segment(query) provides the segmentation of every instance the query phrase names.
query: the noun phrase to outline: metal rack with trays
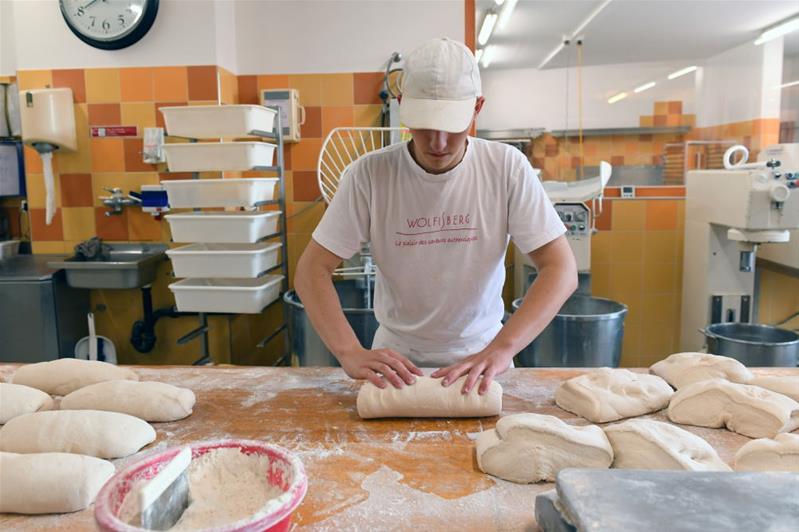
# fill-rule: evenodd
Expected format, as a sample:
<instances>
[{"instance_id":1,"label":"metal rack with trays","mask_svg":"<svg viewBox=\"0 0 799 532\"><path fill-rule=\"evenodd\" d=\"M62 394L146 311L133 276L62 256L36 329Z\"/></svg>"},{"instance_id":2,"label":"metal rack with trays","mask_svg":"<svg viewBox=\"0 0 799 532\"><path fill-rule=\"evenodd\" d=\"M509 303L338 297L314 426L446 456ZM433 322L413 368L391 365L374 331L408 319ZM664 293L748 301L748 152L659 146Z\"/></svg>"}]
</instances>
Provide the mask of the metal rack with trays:
<instances>
[{"instance_id":1,"label":"metal rack with trays","mask_svg":"<svg viewBox=\"0 0 799 532\"><path fill-rule=\"evenodd\" d=\"M276 154L272 160L273 165L255 166L241 170L262 172L274 175L277 179L278 197L254 202L239 207L254 207L256 212L264 212L258 209L267 206L278 206L277 230L254 240L256 244L280 238L279 262L248 279L258 279L278 271L282 274L279 290L276 297L260 309L259 314L282 302L284 294L288 289L287 218L286 214L285 191L284 137L280 113L276 112L274 119L272 131L258 130L249 131L247 135L274 142ZM192 364L199 365L210 363L208 335L209 329L208 316L228 316L241 314L236 312L194 311L199 319L199 326L177 339L177 344L182 345L199 338L201 347L201 357ZM255 345L259 348L264 348L280 335L284 335L284 348L280 357L276 360L275 365L280 365L289 361L290 346L289 348L287 313L284 307L282 313L283 318L276 328ZM199 171L192 171L192 180L200 180ZM181 138L188 138L191 143L197 143L196 138L180 135ZM170 289L174 291L173 286L181 282L194 280L189 278L170 285ZM193 207L193 212L200 212L201 208ZM221 171L213 168L207 171ZM274 111L279 111L270 107Z\"/></svg>"}]
</instances>

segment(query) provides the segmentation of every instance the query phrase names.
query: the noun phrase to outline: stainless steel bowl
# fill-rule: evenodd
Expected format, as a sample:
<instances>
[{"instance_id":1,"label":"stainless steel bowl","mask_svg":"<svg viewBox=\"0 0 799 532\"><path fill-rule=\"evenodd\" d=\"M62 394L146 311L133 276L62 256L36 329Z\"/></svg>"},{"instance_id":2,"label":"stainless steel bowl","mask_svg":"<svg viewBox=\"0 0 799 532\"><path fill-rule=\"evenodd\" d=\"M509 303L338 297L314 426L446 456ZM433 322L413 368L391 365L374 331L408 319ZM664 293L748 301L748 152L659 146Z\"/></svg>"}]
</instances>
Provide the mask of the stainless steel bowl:
<instances>
[{"instance_id":1,"label":"stainless steel bowl","mask_svg":"<svg viewBox=\"0 0 799 532\"><path fill-rule=\"evenodd\" d=\"M708 352L737 359L747 366L760 367L796 367L799 362L799 334L788 330L766 325L739 323L718 323L707 326L702 332L707 336Z\"/></svg>"}]
</instances>

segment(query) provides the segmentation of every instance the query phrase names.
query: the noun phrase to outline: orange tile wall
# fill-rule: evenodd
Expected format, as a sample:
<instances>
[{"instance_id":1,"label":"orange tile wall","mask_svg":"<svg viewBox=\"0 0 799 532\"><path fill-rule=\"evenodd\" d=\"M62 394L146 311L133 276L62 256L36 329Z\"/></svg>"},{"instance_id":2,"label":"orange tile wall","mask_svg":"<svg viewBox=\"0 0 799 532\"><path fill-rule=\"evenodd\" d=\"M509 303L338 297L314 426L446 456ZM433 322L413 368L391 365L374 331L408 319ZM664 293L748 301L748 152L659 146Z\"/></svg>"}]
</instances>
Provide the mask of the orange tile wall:
<instances>
[{"instance_id":1,"label":"orange tile wall","mask_svg":"<svg viewBox=\"0 0 799 532\"><path fill-rule=\"evenodd\" d=\"M170 242L168 223L157 220L135 208L125 209L122 215L107 217L98 196L107 194L102 188L117 186L128 192L164 179L186 179L190 174L167 173L165 165L152 165L141 162L143 127L164 127L158 108L169 105L260 103L259 91L268 88L298 88L307 117L301 142L285 146L289 269L292 275L298 260L324 210L316 180L316 162L323 139L333 127L379 125L382 106L378 96L382 82L381 73L274 75L237 76L221 67L196 66L18 71L19 90L49 87L69 87L73 90L79 150L72 153L58 153L54 159L58 211L52 225L44 225L44 189L40 156L27 147L25 154L33 252L69 254L76 243L96 235L108 241L139 241ZM176 347L175 340L198 325L195 318L165 319L157 324L158 345L150 354L135 353L128 341L132 322L141 318L141 299L139 291L96 290L91 292L100 332L114 340L121 363L189 363L198 358L198 342ZM212 356L219 362L269 364L283 351L279 341L262 350L253 348L280 321L278 306L262 315L212 318L210 338ZM160 269L152 294L156 308L175 304L167 285L173 281L167 261ZM137 125L139 136L132 138L89 138L89 127L97 125ZM14 214L16 205L7 200L0 205ZM201 176L218 177L213 172Z\"/></svg>"}]
</instances>

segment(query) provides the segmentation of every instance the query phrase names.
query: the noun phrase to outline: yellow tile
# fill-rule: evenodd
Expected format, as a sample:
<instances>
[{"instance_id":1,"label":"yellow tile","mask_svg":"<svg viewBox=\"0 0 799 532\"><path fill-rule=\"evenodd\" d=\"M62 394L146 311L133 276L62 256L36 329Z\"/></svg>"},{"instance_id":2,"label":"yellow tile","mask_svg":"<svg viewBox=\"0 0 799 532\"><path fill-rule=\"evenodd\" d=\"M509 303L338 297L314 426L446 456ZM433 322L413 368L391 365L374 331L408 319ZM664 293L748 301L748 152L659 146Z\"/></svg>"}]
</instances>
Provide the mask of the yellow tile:
<instances>
[{"instance_id":1,"label":"yellow tile","mask_svg":"<svg viewBox=\"0 0 799 532\"><path fill-rule=\"evenodd\" d=\"M82 241L90 238L96 234L94 211L94 207L67 207L62 209L62 218L64 239L68 241Z\"/></svg>"},{"instance_id":2,"label":"yellow tile","mask_svg":"<svg viewBox=\"0 0 799 532\"><path fill-rule=\"evenodd\" d=\"M77 146L77 150L73 152L64 151L57 154L59 169L60 173L87 173L91 172L91 163L90 132L88 122L87 104L74 104L76 126Z\"/></svg>"},{"instance_id":3,"label":"yellow tile","mask_svg":"<svg viewBox=\"0 0 799 532\"><path fill-rule=\"evenodd\" d=\"M96 69L85 69L86 94L88 103L116 103L121 101L120 77L118 68L100 68Z\"/></svg>"},{"instance_id":4,"label":"yellow tile","mask_svg":"<svg viewBox=\"0 0 799 532\"><path fill-rule=\"evenodd\" d=\"M61 254L66 253L64 243L60 241L33 241L32 244L32 252L35 254Z\"/></svg>"},{"instance_id":5,"label":"yellow tile","mask_svg":"<svg viewBox=\"0 0 799 532\"><path fill-rule=\"evenodd\" d=\"M321 104L325 106L349 106L353 105L353 75L349 73L344 74L328 74L323 76L321 82Z\"/></svg>"},{"instance_id":6,"label":"yellow tile","mask_svg":"<svg viewBox=\"0 0 799 532\"><path fill-rule=\"evenodd\" d=\"M644 294L642 297L642 307L643 319L645 323L649 323L658 324L662 326L673 326L678 297L676 293L665 293L663 294Z\"/></svg>"},{"instance_id":7,"label":"yellow tile","mask_svg":"<svg viewBox=\"0 0 799 532\"><path fill-rule=\"evenodd\" d=\"M618 200L613 202L612 219L612 226L613 230L642 230L645 228L646 212L646 200Z\"/></svg>"},{"instance_id":8,"label":"yellow tile","mask_svg":"<svg viewBox=\"0 0 799 532\"><path fill-rule=\"evenodd\" d=\"M287 243L288 249L289 266L290 286L293 286L293 278L297 263L305 248L311 239L311 234L299 233L293 233L288 235Z\"/></svg>"},{"instance_id":9,"label":"yellow tile","mask_svg":"<svg viewBox=\"0 0 799 532\"><path fill-rule=\"evenodd\" d=\"M52 87L53 83L51 70L22 70L17 72L17 79L18 89L21 91L29 89L35 89Z\"/></svg>"},{"instance_id":10,"label":"yellow tile","mask_svg":"<svg viewBox=\"0 0 799 532\"><path fill-rule=\"evenodd\" d=\"M642 288L642 278L643 268L642 263L611 263L611 276L610 285L611 293L615 294L621 292L633 292L640 293Z\"/></svg>"},{"instance_id":11,"label":"yellow tile","mask_svg":"<svg viewBox=\"0 0 799 532\"><path fill-rule=\"evenodd\" d=\"M313 204L304 202L292 204L288 221L288 233L312 233L315 229L322 217L325 211L325 206L324 202L320 202Z\"/></svg>"},{"instance_id":12,"label":"yellow tile","mask_svg":"<svg viewBox=\"0 0 799 532\"><path fill-rule=\"evenodd\" d=\"M611 299L628 306L628 312L625 317L625 324L640 325L643 320L642 315L643 297L640 291L628 291L623 290L619 291L614 291Z\"/></svg>"},{"instance_id":13,"label":"yellow tile","mask_svg":"<svg viewBox=\"0 0 799 532\"><path fill-rule=\"evenodd\" d=\"M652 230L644 232L644 248L643 253L645 265L660 263L676 263L678 258L677 251L677 231L658 231Z\"/></svg>"},{"instance_id":14,"label":"yellow tile","mask_svg":"<svg viewBox=\"0 0 799 532\"><path fill-rule=\"evenodd\" d=\"M592 269L595 264L606 263L611 263L611 231L601 231L591 236L591 257Z\"/></svg>"},{"instance_id":15,"label":"yellow tile","mask_svg":"<svg viewBox=\"0 0 799 532\"><path fill-rule=\"evenodd\" d=\"M299 74L297 75L289 75L288 79L290 88L294 88L299 91L300 103L304 106L318 106L322 105L322 81L323 75L317 74Z\"/></svg>"},{"instance_id":16,"label":"yellow tile","mask_svg":"<svg viewBox=\"0 0 799 532\"><path fill-rule=\"evenodd\" d=\"M643 323L640 348L641 355L640 360L641 365L647 367L675 352L674 334L675 332L671 327L655 324Z\"/></svg>"},{"instance_id":17,"label":"yellow tile","mask_svg":"<svg viewBox=\"0 0 799 532\"><path fill-rule=\"evenodd\" d=\"M615 228L610 232L611 238L611 264L626 263L638 263L642 262L643 256L643 243L644 239L642 231L633 231L615 230Z\"/></svg>"},{"instance_id":18,"label":"yellow tile","mask_svg":"<svg viewBox=\"0 0 799 532\"><path fill-rule=\"evenodd\" d=\"M653 293L675 293L677 290L677 270L675 264L671 263L659 263L646 265L643 272L643 291L648 294Z\"/></svg>"},{"instance_id":19,"label":"yellow tile","mask_svg":"<svg viewBox=\"0 0 799 532\"><path fill-rule=\"evenodd\" d=\"M610 263L601 263L596 265L592 264L591 273L591 293L598 297L609 297L611 288L611 271L613 267Z\"/></svg>"},{"instance_id":20,"label":"yellow tile","mask_svg":"<svg viewBox=\"0 0 799 532\"><path fill-rule=\"evenodd\" d=\"M622 343L622 354L620 364L623 367L640 367L640 348L641 332L640 327L632 326L625 324L624 333Z\"/></svg>"},{"instance_id":21,"label":"yellow tile","mask_svg":"<svg viewBox=\"0 0 799 532\"><path fill-rule=\"evenodd\" d=\"M354 105L354 114L353 119L355 127L375 127L380 126L380 119L382 111L382 105L372 104L366 105Z\"/></svg>"},{"instance_id":22,"label":"yellow tile","mask_svg":"<svg viewBox=\"0 0 799 532\"><path fill-rule=\"evenodd\" d=\"M121 120L123 125L134 125L138 127L138 136L144 137L144 128L156 127L156 117L155 104L151 102L143 103L121 103Z\"/></svg>"},{"instance_id":23,"label":"yellow tile","mask_svg":"<svg viewBox=\"0 0 799 532\"><path fill-rule=\"evenodd\" d=\"M26 175L27 200L31 208L44 208L46 205L46 195L44 181L44 175L37 173L31 173ZM61 208L61 180L54 177L56 206Z\"/></svg>"}]
</instances>

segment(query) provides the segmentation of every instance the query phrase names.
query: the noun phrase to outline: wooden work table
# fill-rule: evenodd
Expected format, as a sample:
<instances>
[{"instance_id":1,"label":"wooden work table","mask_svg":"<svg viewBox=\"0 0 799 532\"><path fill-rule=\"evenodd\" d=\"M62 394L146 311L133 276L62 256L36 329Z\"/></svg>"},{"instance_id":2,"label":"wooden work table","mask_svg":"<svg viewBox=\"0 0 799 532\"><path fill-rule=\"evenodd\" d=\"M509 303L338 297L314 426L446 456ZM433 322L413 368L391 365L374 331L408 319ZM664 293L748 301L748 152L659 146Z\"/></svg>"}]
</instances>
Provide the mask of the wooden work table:
<instances>
[{"instance_id":1,"label":"wooden work table","mask_svg":"<svg viewBox=\"0 0 799 532\"><path fill-rule=\"evenodd\" d=\"M134 367L143 380L156 380L190 388L198 395L193 415L183 421L154 424L158 440L136 455L115 461L118 470L148 451L201 440L230 437L266 440L289 449L301 456L310 480L307 496L295 514L296 530L384 530L388 529L535 530L534 505L536 494L553 488L553 484L518 485L488 476L477 470L472 441L479 431L493 427L498 418L468 419L424 419L360 420L354 407L359 383L348 379L339 368L203 367ZM554 405L554 392L561 382L585 371L576 369L521 369L511 369L498 378L504 389L504 414L531 412L554 415L576 425L588 423ZM93 507L73 514L38 516L0 515L0 530L95 530ZM737 450L750 439L726 430L684 427L707 440L729 464ZM755 369L758 375L799 375L799 370L788 368ZM0 364L0 380L7 380L15 366ZM665 420L665 410L648 417Z\"/></svg>"}]
</instances>

